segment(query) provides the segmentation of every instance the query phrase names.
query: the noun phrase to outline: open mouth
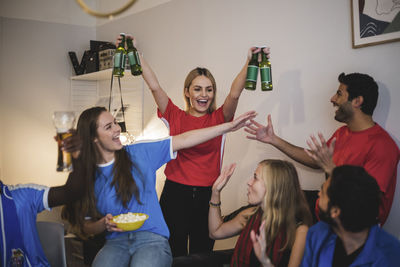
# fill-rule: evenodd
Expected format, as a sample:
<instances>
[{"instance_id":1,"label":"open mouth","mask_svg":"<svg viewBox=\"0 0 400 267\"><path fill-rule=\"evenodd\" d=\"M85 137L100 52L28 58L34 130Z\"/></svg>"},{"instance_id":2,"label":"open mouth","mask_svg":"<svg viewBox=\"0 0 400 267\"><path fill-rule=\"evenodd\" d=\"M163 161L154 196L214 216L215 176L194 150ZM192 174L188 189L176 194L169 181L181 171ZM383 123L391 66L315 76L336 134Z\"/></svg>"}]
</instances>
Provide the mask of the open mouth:
<instances>
[{"instance_id":1,"label":"open mouth","mask_svg":"<svg viewBox=\"0 0 400 267\"><path fill-rule=\"evenodd\" d=\"M114 136L113 136L112 140L115 142L121 143L120 142L120 135L119 134Z\"/></svg>"},{"instance_id":2,"label":"open mouth","mask_svg":"<svg viewBox=\"0 0 400 267\"><path fill-rule=\"evenodd\" d=\"M335 111L338 111L340 107L338 104L333 104L333 106L335 109Z\"/></svg>"},{"instance_id":3,"label":"open mouth","mask_svg":"<svg viewBox=\"0 0 400 267\"><path fill-rule=\"evenodd\" d=\"M204 99L200 99L198 100L197 101L198 105L203 107L207 106L208 100Z\"/></svg>"}]
</instances>

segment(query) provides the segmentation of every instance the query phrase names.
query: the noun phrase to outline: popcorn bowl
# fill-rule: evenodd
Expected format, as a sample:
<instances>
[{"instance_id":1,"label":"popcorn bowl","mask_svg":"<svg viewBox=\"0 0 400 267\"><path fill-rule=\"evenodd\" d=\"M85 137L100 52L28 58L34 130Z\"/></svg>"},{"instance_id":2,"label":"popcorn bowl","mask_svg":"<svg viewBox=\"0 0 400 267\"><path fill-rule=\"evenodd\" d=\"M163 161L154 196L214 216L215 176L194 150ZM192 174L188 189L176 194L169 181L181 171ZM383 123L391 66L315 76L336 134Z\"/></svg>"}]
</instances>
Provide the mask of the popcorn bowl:
<instances>
[{"instance_id":1,"label":"popcorn bowl","mask_svg":"<svg viewBox=\"0 0 400 267\"><path fill-rule=\"evenodd\" d=\"M112 222L116 223L117 227L125 231L133 231L139 229L149 217L147 214L141 213L135 213L129 212L127 213L118 215L113 217Z\"/></svg>"}]
</instances>

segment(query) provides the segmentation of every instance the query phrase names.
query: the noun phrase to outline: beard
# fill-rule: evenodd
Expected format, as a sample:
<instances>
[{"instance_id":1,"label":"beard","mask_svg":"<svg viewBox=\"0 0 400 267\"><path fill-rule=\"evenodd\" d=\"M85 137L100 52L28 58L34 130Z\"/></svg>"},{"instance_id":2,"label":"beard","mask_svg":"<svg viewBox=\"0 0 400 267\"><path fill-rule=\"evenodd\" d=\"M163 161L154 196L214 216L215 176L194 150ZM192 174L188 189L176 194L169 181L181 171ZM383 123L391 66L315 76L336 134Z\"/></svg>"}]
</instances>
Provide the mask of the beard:
<instances>
[{"instance_id":1,"label":"beard","mask_svg":"<svg viewBox=\"0 0 400 267\"><path fill-rule=\"evenodd\" d=\"M350 100L340 105L335 115L335 120L339 121L340 122L347 123L353 116L353 112Z\"/></svg>"},{"instance_id":2,"label":"beard","mask_svg":"<svg viewBox=\"0 0 400 267\"><path fill-rule=\"evenodd\" d=\"M326 211L324 211L320 206L319 208L319 212L318 216L321 221L325 222L330 225L333 226L337 226L336 222L333 219L330 215L330 208Z\"/></svg>"}]
</instances>

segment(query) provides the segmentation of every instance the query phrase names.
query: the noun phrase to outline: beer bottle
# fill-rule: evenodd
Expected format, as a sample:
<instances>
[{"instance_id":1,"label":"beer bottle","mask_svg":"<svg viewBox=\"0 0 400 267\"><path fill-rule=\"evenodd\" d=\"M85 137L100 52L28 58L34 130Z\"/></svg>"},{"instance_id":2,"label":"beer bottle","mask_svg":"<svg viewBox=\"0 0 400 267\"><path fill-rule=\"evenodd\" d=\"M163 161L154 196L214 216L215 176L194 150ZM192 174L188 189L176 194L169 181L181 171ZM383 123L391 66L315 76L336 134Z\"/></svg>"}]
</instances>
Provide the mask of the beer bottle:
<instances>
[{"instance_id":1,"label":"beer bottle","mask_svg":"<svg viewBox=\"0 0 400 267\"><path fill-rule=\"evenodd\" d=\"M124 75L124 71L126 60L126 51L124 47L125 45L125 35L124 33L120 33L121 38L122 36L122 40L119 44L115 52L114 56L114 60L113 75L119 77L123 77Z\"/></svg>"},{"instance_id":2,"label":"beer bottle","mask_svg":"<svg viewBox=\"0 0 400 267\"><path fill-rule=\"evenodd\" d=\"M127 53L128 59L130 66L132 75L137 76L142 74L142 69L138 53L137 49L135 48L133 44L133 40L129 38L127 38Z\"/></svg>"},{"instance_id":3,"label":"beer bottle","mask_svg":"<svg viewBox=\"0 0 400 267\"><path fill-rule=\"evenodd\" d=\"M262 59L260 63L260 67L261 85L261 90L264 91L269 91L273 89L272 82L271 68L271 64L266 54L262 51L261 50L262 55Z\"/></svg>"},{"instance_id":4,"label":"beer bottle","mask_svg":"<svg viewBox=\"0 0 400 267\"><path fill-rule=\"evenodd\" d=\"M252 56L251 60L249 62L247 70L247 73L245 85L245 89L251 90L255 90L257 81L259 65L258 60L258 53L253 53Z\"/></svg>"}]
</instances>

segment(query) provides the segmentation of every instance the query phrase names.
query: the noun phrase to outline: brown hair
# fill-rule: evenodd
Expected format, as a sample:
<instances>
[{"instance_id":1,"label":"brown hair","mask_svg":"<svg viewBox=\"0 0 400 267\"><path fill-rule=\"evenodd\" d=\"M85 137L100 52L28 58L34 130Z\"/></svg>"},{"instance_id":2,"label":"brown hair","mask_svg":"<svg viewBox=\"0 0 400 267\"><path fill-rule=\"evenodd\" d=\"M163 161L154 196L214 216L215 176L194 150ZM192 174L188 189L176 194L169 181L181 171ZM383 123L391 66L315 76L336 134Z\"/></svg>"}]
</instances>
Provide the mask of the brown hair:
<instances>
[{"instance_id":1,"label":"brown hair","mask_svg":"<svg viewBox=\"0 0 400 267\"><path fill-rule=\"evenodd\" d=\"M281 230L285 231L286 241L281 250L292 247L295 239L297 224L302 223L311 227L312 219L303 191L301 190L297 172L292 163L285 161L268 159L260 162L259 165L262 169L261 174L261 178L264 182L266 190L265 196L263 202L264 213L263 214L263 219L266 223L265 228L265 233L267 245L272 244Z\"/></svg>"},{"instance_id":2,"label":"brown hair","mask_svg":"<svg viewBox=\"0 0 400 267\"><path fill-rule=\"evenodd\" d=\"M77 128L77 134L81 138L82 144L79 158L83 163L83 169L84 177L81 179L87 179L87 190L82 199L66 205L63 209L62 213L62 217L70 222L73 230L82 237L86 236L83 230L84 220L85 216L90 216L94 221L104 216L97 212L94 191L94 185L96 177L97 168L97 164L101 159L101 155L94 140L97 136L98 120L100 114L108 111L103 107L93 107L82 112L79 118ZM113 168L113 180L111 185L114 186L118 197L126 208L133 194L140 204L140 198L139 191L131 172L133 164L126 150L122 149L115 152L115 162Z\"/></svg>"},{"instance_id":3,"label":"brown hair","mask_svg":"<svg viewBox=\"0 0 400 267\"><path fill-rule=\"evenodd\" d=\"M202 68L198 67L190 71L185 80L184 85L183 94L185 102L186 110L187 111L189 111L190 107L191 107L190 100L185 94L186 90L189 90L189 88L192 82L195 78L199 76L203 76L207 77L211 81L214 92L214 97L209 107L208 112L209 113L211 113L216 110L216 95L217 89L215 80L213 76L209 70L205 68Z\"/></svg>"}]
</instances>

